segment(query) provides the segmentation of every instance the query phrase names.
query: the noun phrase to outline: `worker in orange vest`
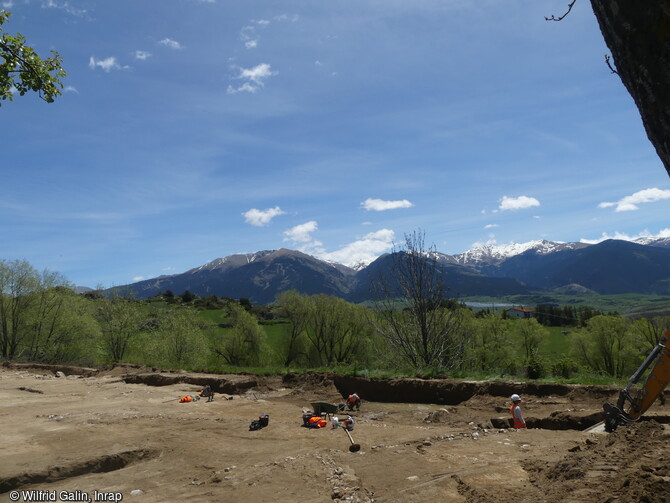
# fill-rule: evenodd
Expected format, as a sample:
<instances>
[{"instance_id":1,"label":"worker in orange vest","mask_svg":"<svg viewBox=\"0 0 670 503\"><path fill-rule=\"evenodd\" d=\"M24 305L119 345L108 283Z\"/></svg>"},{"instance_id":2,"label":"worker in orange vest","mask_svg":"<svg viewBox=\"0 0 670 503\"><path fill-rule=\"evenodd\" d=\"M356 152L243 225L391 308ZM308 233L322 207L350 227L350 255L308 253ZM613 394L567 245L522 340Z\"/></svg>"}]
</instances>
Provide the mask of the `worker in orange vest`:
<instances>
[{"instance_id":1,"label":"worker in orange vest","mask_svg":"<svg viewBox=\"0 0 670 503\"><path fill-rule=\"evenodd\" d=\"M513 419L513 424L515 429L521 429L526 428L526 423L523 417L522 412L520 407L521 399L518 394L514 394L510 397L513 403L510 407L510 411L512 415Z\"/></svg>"},{"instance_id":2,"label":"worker in orange vest","mask_svg":"<svg viewBox=\"0 0 670 503\"><path fill-rule=\"evenodd\" d=\"M356 410L360 410L361 400L359 396L355 393L353 393L348 396L346 403L350 411L354 411L353 410L355 406Z\"/></svg>"}]
</instances>

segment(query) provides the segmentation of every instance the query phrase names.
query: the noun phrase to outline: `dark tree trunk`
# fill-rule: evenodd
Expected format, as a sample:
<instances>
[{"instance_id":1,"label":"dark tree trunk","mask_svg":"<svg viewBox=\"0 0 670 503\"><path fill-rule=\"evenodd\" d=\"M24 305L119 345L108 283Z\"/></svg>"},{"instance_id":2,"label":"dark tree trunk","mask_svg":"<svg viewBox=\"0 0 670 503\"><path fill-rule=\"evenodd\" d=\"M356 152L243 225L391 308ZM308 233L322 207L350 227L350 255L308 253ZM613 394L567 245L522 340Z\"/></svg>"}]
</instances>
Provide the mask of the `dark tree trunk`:
<instances>
[{"instance_id":1,"label":"dark tree trunk","mask_svg":"<svg viewBox=\"0 0 670 503\"><path fill-rule=\"evenodd\" d=\"M648 136L670 176L670 0L591 0L592 7L605 41L611 52L618 73L623 83L633 98L640 114Z\"/></svg>"}]
</instances>

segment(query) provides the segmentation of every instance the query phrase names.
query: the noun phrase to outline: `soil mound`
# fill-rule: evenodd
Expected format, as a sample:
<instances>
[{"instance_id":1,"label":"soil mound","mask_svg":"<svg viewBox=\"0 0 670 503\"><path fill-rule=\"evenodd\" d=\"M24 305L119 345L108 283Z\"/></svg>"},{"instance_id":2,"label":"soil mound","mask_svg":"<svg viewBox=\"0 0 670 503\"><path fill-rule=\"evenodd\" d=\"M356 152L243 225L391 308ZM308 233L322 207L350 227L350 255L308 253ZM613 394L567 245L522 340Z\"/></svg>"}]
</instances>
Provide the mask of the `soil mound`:
<instances>
[{"instance_id":1,"label":"soil mound","mask_svg":"<svg viewBox=\"0 0 670 503\"><path fill-rule=\"evenodd\" d=\"M303 391L316 391L331 390L334 385L333 374L327 373L308 372L304 373L291 373L285 374L282 380L283 385Z\"/></svg>"},{"instance_id":2,"label":"soil mound","mask_svg":"<svg viewBox=\"0 0 670 503\"><path fill-rule=\"evenodd\" d=\"M572 501L577 494L584 501L611 502L609 501L658 503L670 501L670 485L667 475L670 471L670 462L667 456L667 451L670 446L670 436L662 425L651 420L619 428L612 434L588 439L582 444L574 448L560 461L552 463L534 461L526 463L524 467L530 474L530 481L548 497L552 496L548 501Z\"/></svg>"},{"instance_id":3,"label":"soil mound","mask_svg":"<svg viewBox=\"0 0 670 503\"><path fill-rule=\"evenodd\" d=\"M64 365L56 365L33 363L22 363L20 362L2 361L2 367L14 370L23 370L55 375L59 372L65 375L80 375L84 377L90 377L99 374L99 369L94 368Z\"/></svg>"}]
</instances>

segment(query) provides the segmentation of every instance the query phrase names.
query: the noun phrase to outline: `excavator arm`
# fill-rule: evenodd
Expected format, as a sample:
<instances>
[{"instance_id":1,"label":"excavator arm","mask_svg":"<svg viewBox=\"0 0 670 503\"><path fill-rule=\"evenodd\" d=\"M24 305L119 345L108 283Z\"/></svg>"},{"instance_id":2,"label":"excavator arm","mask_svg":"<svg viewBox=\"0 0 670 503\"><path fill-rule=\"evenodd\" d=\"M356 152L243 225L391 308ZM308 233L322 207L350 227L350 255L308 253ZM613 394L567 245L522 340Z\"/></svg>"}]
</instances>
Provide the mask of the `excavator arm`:
<instances>
[{"instance_id":1,"label":"excavator arm","mask_svg":"<svg viewBox=\"0 0 670 503\"><path fill-rule=\"evenodd\" d=\"M670 328L664 332L658 344L651 352L642 364L631 377L625 388L620 391L616 406L609 403L604 404L605 418L605 429L608 433L613 431L621 424L627 424L637 421L649 408L653 403L664 391L670 381ZM645 372L653 363L653 366L643 386L634 394L630 393L632 386L637 383Z\"/></svg>"}]
</instances>

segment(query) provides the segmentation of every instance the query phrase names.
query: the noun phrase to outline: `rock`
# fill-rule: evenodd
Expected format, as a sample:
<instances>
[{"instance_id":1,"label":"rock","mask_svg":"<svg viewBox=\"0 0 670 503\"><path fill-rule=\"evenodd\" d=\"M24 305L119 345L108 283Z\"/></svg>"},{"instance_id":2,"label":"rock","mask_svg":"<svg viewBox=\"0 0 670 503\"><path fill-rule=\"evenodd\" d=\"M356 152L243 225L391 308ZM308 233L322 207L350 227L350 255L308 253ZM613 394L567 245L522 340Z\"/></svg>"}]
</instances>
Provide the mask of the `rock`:
<instances>
[{"instance_id":1,"label":"rock","mask_svg":"<svg viewBox=\"0 0 670 503\"><path fill-rule=\"evenodd\" d=\"M57 371L56 374L55 374L57 378L64 378L67 376L61 371Z\"/></svg>"},{"instance_id":2,"label":"rock","mask_svg":"<svg viewBox=\"0 0 670 503\"><path fill-rule=\"evenodd\" d=\"M137 496L145 493L141 490L139 489L135 489L130 492L131 496Z\"/></svg>"},{"instance_id":3,"label":"rock","mask_svg":"<svg viewBox=\"0 0 670 503\"><path fill-rule=\"evenodd\" d=\"M445 422L448 420L448 416L450 412L446 409L440 409L430 413L422 420L426 423L436 423Z\"/></svg>"}]
</instances>

